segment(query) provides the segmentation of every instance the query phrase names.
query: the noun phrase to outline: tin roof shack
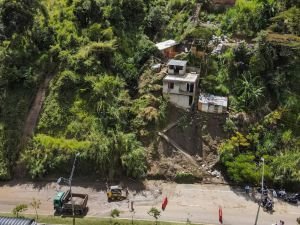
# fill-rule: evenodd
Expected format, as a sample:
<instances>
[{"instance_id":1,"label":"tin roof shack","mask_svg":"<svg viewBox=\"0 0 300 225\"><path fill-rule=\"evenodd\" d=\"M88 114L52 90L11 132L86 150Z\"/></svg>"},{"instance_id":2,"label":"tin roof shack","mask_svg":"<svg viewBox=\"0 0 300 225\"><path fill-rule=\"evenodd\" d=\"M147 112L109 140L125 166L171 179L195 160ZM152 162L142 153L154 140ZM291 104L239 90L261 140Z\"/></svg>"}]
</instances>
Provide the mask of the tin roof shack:
<instances>
[{"instance_id":1,"label":"tin roof shack","mask_svg":"<svg viewBox=\"0 0 300 225\"><path fill-rule=\"evenodd\" d=\"M156 44L156 46L163 55L167 58L171 58L175 57L176 54L178 54L177 50L176 46L177 48L178 43L174 40L166 40L168 41L164 41Z\"/></svg>"},{"instance_id":2,"label":"tin roof shack","mask_svg":"<svg viewBox=\"0 0 300 225\"><path fill-rule=\"evenodd\" d=\"M172 60L174 59L170 60L167 64L168 70L168 74L171 75L180 75L182 76L186 74L187 65L187 61L177 60Z\"/></svg>"},{"instance_id":3,"label":"tin roof shack","mask_svg":"<svg viewBox=\"0 0 300 225\"><path fill-rule=\"evenodd\" d=\"M225 113L227 112L228 104L228 99L227 97L223 97L207 94L200 94L198 104L198 110L200 111L214 113Z\"/></svg>"},{"instance_id":4,"label":"tin roof shack","mask_svg":"<svg viewBox=\"0 0 300 225\"><path fill-rule=\"evenodd\" d=\"M199 74L195 73L187 73L183 75L179 75L169 74L163 79L163 94L168 96L169 97L169 101L175 105L181 108L188 109L192 106L195 100L196 96L199 78Z\"/></svg>"}]
</instances>

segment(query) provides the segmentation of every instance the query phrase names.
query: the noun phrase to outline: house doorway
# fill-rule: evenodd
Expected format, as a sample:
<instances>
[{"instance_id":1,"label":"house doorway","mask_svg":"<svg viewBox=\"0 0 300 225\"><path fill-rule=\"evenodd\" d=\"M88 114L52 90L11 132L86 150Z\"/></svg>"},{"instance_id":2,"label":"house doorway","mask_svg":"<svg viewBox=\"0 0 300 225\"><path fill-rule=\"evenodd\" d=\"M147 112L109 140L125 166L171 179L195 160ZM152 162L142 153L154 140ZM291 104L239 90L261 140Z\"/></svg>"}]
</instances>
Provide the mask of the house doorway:
<instances>
[{"instance_id":1,"label":"house doorway","mask_svg":"<svg viewBox=\"0 0 300 225\"><path fill-rule=\"evenodd\" d=\"M191 106L193 102L193 96L189 96L189 106Z\"/></svg>"}]
</instances>

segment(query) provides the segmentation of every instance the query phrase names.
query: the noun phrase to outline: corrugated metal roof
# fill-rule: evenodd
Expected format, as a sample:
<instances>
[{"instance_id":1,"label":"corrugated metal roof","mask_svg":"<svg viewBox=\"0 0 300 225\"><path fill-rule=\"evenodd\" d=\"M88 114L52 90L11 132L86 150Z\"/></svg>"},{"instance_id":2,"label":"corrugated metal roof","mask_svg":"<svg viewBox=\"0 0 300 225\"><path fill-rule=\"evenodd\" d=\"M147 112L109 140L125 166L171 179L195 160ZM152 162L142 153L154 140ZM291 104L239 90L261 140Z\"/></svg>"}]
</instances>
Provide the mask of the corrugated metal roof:
<instances>
[{"instance_id":1,"label":"corrugated metal roof","mask_svg":"<svg viewBox=\"0 0 300 225\"><path fill-rule=\"evenodd\" d=\"M183 67L187 65L187 61L179 60L177 60L171 59L168 63L167 65L170 66L168 65L179 66L183 66Z\"/></svg>"},{"instance_id":2,"label":"corrugated metal roof","mask_svg":"<svg viewBox=\"0 0 300 225\"><path fill-rule=\"evenodd\" d=\"M199 98L199 102L203 103L214 104L212 105L217 105L225 107L229 106L228 105L228 98L226 97L217 96L209 94L205 94L204 93L200 94Z\"/></svg>"},{"instance_id":3,"label":"corrugated metal roof","mask_svg":"<svg viewBox=\"0 0 300 225\"><path fill-rule=\"evenodd\" d=\"M32 219L17 218L1 217L0 218L0 225L36 225L36 222Z\"/></svg>"},{"instance_id":4,"label":"corrugated metal roof","mask_svg":"<svg viewBox=\"0 0 300 225\"><path fill-rule=\"evenodd\" d=\"M166 40L168 41L161 42L156 44L156 46L160 51L165 49L169 48L178 44L175 40Z\"/></svg>"}]
</instances>

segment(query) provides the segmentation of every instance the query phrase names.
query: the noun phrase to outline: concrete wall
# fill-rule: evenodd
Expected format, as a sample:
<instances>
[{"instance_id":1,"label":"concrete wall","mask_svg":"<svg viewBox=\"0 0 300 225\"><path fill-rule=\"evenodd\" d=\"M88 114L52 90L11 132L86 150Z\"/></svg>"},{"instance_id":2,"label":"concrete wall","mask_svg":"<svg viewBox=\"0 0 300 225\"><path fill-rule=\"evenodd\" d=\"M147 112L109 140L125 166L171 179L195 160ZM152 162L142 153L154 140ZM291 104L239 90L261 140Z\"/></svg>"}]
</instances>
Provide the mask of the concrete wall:
<instances>
[{"instance_id":1,"label":"concrete wall","mask_svg":"<svg viewBox=\"0 0 300 225\"><path fill-rule=\"evenodd\" d=\"M196 84L194 84L194 91L192 92L187 92L187 83L181 82L174 82L174 87L173 89L169 89L168 87L168 83L170 82L164 82L163 85L163 93L169 93L178 94L194 96L196 92Z\"/></svg>"},{"instance_id":2,"label":"concrete wall","mask_svg":"<svg viewBox=\"0 0 300 225\"><path fill-rule=\"evenodd\" d=\"M198 105L198 110L200 111L214 113L220 113L218 114L224 113L226 112L226 108L221 106L214 107L216 106L214 105L210 105L205 103L203 104L199 102Z\"/></svg>"},{"instance_id":3,"label":"concrete wall","mask_svg":"<svg viewBox=\"0 0 300 225\"><path fill-rule=\"evenodd\" d=\"M179 85L180 87L179 83L175 83L174 81L174 87L173 89L169 89L168 87L168 83L170 82L163 82L163 93L171 93L178 94L179 92Z\"/></svg>"},{"instance_id":4,"label":"concrete wall","mask_svg":"<svg viewBox=\"0 0 300 225\"><path fill-rule=\"evenodd\" d=\"M174 94L170 94L169 97L170 102L180 107L185 108L190 108L189 101L189 96L179 95Z\"/></svg>"},{"instance_id":5,"label":"concrete wall","mask_svg":"<svg viewBox=\"0 0 300 225\"><path fill-rule=\"evenodd\" d=\"M171 59L169 58L173 58L175 57L177 53L176 51L176 47L174 46L171 47L166 49L165 49L161 51L162 53L165 57Z\"/></svg>"}]
</instances>

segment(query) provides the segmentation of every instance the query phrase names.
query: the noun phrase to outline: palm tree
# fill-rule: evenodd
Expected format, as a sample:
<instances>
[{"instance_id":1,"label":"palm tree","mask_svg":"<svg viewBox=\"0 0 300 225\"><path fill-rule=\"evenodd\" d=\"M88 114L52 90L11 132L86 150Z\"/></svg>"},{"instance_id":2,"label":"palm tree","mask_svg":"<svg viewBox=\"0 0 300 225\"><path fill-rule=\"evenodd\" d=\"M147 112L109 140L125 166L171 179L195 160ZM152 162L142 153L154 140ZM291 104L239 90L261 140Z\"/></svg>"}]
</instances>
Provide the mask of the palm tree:
<instances>
[{"instance_id":1,"label":"palm tree","mask_svg":"<svg viewBox=\"0 0 300 225\"><path fill-rule=\"evenodd\" d=\"M260 102L264 95L263 93L265 88L261 86L258 81L258 77L252 77L251 73L247 72L242 75L242 78L238 80L238 85L237 89L238 99L242 105L246 108L250 107L251 108L255 106Z\"/></svg>"}]
</instances>

